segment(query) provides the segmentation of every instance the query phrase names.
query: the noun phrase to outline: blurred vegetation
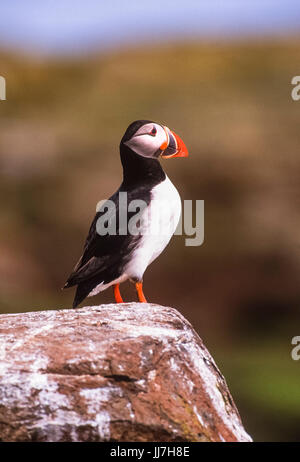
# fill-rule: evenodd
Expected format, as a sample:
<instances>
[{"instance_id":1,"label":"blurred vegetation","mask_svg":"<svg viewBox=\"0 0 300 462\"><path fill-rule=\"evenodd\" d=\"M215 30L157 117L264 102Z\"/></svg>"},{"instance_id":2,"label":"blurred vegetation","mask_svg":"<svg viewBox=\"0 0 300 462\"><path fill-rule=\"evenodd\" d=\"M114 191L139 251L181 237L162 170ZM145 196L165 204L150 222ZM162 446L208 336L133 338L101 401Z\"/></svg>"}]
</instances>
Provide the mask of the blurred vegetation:
<instances>
[{"instance_id":1,"label":"blurred vegetation","mask_svg":"<svg viewBox=\"0 0 300 462\"><path fill-rule=\"evenodd\" d=\"M145 293L149 300L178 308L193 324L210 349L227 380L248 431L257 440L299 440L300 416L300 363L291 359L291 338L300 334L299 277L300 134L299 125L300 104L291 99L291 77L299 73L300 41L296 39L245 43L192 43L151 47L77 58L46 58L15 55L4 51L0 53L0 74L7 79L7 101L0 102L1 233L0 252L0 312L16 312L70 307L73 291L59 291L79 255L97 202L113 193L120 184L122 174L118 151L119 140L130 121L146 118L164 123L181 135L189 148L190 158L164 162L165 169L181 193L182 199L205 199L205 243L200 247L184 247L184 237L176 236L163 254L148 270L145 276ZM113 301L109 290L84 303L94 304ZM123 287L124 299L135 300L134 289L128 285Z\"/></svg>"}]
</instances>

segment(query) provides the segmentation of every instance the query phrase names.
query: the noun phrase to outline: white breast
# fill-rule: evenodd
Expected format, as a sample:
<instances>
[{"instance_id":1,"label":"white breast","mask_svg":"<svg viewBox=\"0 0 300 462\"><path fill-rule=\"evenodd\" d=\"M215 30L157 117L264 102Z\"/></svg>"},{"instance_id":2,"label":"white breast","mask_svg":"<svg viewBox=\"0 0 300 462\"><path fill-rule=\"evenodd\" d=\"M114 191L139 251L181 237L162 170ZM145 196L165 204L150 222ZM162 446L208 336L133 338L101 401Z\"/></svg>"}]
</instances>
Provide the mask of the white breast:
<instances>
[{"instance_id":1,"label":"white breast","mask_svg":"<svg viewBox=\"0 0 300 462\"><path fill-rule=\"evenodd\" d=\"M152 189L151 196L151 200L149 206L145 209L141 218L141 231L143 235L138 247L134 252L130 261L125 268L125 272L129 278L135 278L142 280L143 274L148 265L157 258L167 245L176 229L180 218L181 210L181 202L179 194L177 190L167 176L164 181Z\"/></svg>"}]
</instances>

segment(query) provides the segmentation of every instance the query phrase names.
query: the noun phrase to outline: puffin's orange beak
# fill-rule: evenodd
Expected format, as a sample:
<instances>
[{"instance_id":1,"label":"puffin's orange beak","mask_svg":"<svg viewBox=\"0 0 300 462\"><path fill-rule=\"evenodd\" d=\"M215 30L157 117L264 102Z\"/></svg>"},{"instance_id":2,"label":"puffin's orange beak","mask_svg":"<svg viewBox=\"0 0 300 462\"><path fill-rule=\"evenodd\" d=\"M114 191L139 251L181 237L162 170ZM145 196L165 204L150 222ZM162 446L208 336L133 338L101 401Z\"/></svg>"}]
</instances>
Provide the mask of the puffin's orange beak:
<instances>
[{"instance_id":1,"label":"puffin's orange beak","mask_svg":"<svg viewBox=\"0 0 300 462\"><path fill-rule=\"evenodd\" d=\"M166 133L167 137L167 142L163 143L160 148L163 152L162 151L161 157L165 158L182 157L187 157L188 155L188 151L182 139L175 133L168 128L167 127L163 127Z\"/></svg>"}]
</instances>

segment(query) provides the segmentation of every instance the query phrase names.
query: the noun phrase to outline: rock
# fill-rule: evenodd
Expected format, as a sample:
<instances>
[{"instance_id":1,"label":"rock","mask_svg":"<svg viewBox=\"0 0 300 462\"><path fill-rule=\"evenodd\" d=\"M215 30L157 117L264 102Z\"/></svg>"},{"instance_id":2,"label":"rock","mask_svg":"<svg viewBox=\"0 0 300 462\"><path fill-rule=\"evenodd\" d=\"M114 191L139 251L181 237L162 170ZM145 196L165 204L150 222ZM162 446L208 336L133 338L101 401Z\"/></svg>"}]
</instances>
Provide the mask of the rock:
<instances>
[{"instance_id":1,"label":"rock","mask_svg":"<svg viewBox=\"0 0 300 462\"><path fill-rule=\"evenodd\" d=\"M187 321L174 309L152 304L127 303L103 305L73 310L47 311L0 315L0 441L135 441L178 442L201 441L252 441L243 428L239 415L223 377L201 340Z\"/></svg>"}]
</instances>

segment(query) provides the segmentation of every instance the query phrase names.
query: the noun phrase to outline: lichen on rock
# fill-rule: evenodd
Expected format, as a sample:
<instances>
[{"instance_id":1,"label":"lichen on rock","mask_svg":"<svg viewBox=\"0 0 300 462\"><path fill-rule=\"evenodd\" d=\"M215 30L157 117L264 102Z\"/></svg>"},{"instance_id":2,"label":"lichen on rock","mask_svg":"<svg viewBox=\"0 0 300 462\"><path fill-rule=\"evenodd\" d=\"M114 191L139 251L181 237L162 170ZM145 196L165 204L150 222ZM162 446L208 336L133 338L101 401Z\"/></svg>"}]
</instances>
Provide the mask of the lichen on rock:
<instances>
[{"instance_id":1,"label":"lichen on rock","mask_svg":"<svg viewBox=\"0 0 300 462\"><path fill-rule=\"evenodd\" d=\"M243 427L237 410L224 379L208 351L187 320L174 309L154 304L125 303L95 306L72 310L44 311L0 316L0 441L155 441L160 442L175 441L252 441Z\"/></svg>"}]
</instances>

